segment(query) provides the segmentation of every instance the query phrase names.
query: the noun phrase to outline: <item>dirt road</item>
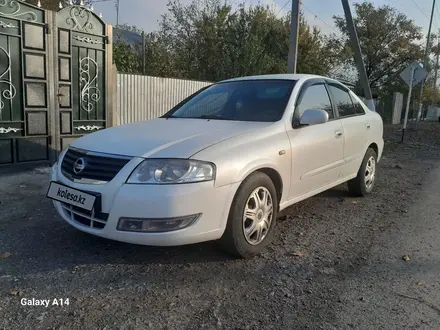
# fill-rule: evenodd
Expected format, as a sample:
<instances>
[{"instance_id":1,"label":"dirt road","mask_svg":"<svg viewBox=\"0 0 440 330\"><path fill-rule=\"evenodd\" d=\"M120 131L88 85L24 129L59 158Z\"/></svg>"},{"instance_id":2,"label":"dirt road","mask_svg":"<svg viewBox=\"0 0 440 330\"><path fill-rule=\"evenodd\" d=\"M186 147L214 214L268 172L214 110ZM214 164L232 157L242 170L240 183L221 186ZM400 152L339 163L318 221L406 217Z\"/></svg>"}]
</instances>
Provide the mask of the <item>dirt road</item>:
<instances>
[{"instance_id":1,"label":"dirt road","mask_svg":"<svg viewBox=\"0 0 440 330\"><path fill-rule=\"evenodd\" d=\"M136 246L105 240L79 232L59 219L49 201L45 197L49 174L43 169L14 174L0 174L0 329L296 329L403 329L440 328L439 300L440 246L440 208L437 188L440 183L438 168L440 157L440 126L424 124L419 132L409 132L406 144L398 144L399 136L394 129L387 129L385 154L380 166L380 177L374 194L367 198L350 198L344 185L291 207L280 215L275 241L262 255L250 260L237 260L217 251L213 243L173 248L159 248ZM21 299L68 299L69 306L22 306ZM410 255L411 261L402 260L403 255Z\"/></svg>"},{"instance_id":2,"label":"dirt road","mask_svg":"<svg viewBox=\"0 0 440 330\"><path fill-rule=\"evenodd\" d=\"M440 329L440 189L440 168L429 174L427 183L424 187L420 196L404 215L388 230L377 236L371 249L365 266L361 268L357 274L347 279L342 285L344 292L341 298L346 302L337 315L339 326L351 325L355 328L364 329ZM408 262L402 262L401 257L409 256Z\"/></svg>"}]
</instances>

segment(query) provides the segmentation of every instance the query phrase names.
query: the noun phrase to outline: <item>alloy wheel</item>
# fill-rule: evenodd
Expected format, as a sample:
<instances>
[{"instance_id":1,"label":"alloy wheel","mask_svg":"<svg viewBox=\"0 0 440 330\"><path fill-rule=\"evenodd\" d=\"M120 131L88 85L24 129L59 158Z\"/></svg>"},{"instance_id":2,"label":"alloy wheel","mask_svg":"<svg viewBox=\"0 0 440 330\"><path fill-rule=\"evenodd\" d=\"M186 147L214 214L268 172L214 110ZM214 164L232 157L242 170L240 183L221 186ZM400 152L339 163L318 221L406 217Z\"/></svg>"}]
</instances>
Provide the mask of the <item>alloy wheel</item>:
<instances>
[{"instance_id":1,"label":"alloy wheel","mask_svg":"<svg viewBox=\"0 0 440 330\"><path fill-rule=\"evenodd\" d=\"M246 203L243 218L243 232L247 242L252 245L258 245L266 238L271 226L273 215L273 201L272 196L267 188L263 187L257 187L250 195Z\"/></svg>"}]
</instances>

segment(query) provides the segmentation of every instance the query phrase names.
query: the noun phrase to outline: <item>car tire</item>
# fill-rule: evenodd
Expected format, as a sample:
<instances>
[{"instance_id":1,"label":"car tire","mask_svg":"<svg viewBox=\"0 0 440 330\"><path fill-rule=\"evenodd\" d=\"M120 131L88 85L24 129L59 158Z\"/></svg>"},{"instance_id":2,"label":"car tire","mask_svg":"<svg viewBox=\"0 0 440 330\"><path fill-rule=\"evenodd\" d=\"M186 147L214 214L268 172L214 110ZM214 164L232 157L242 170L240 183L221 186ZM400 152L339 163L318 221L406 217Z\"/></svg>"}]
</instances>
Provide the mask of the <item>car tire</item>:
<instances>
[{"instance_id":1,"label":"car tire","mask_svg":"<svg viewBox=\"0 0 440 330\"><path fill-rule=\"evenodd\" d=\"M276 189L271 179L265 174L261 172L255 172L245 179L238 189L231 206L225 231L219 242L221 247L224 251L241 258L248 258L260 253L273 239L273 230L276 224L276 220L278 208L278 199ZM265 203L264 199L265 193L268 197ZM245 210L247 215L245 217Z\"/></svg>"},{"instance_id":2,"label":"car tire","mask_svg":"<svg viewBox=\"0 0 440 330\"><path fill-rule=\"evenodd\" d=\"M374 149L369 148L366 153L363 160L357 175L354 179L348 181L348 188L350 193L355 196L362 197L369 195L372 191L374 187L377 177L377 155Z\"/></svg>"}]
</instances>

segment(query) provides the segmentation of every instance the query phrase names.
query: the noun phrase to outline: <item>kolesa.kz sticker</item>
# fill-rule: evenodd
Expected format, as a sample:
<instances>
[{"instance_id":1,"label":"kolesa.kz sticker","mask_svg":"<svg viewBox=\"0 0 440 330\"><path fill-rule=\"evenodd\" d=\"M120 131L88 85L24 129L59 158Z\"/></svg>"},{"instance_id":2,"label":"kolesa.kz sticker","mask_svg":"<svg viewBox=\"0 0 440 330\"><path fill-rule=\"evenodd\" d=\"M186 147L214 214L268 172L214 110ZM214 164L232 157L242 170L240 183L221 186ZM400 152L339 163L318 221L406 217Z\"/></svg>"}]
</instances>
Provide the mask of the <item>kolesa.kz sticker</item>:
<instances>
[{"instance_id":1,"label":"kolesa.kz sticker","mask_svg":"<svg viewBox=\"0 0 440 330\"><path fill-rule=\"evenodd\" d=\"M58 190L57 196L63 198L79 203L81 203L83 206L86 199L87 198L82 197L82 195L78 195L71 193L70 194L66 188L66 190L62 190L60 187Z\"/></svg>"}]
</instances>

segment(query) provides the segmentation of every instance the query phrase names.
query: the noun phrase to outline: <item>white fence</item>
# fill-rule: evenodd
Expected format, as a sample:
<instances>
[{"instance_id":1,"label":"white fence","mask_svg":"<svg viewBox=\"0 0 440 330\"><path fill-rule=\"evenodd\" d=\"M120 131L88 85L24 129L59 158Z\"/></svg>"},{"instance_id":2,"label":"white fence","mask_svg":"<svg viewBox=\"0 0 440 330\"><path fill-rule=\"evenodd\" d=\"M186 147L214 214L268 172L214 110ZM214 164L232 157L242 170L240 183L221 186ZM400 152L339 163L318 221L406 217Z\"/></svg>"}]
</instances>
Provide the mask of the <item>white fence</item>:
<instances>
[{"instance_id":1,"label":"white fence","mask_svg":"<svg viewBox=\"0 0 440 330\"><path fill-rule=\"evenodd\" d=\"M185 98L211 83L205 82L184 80L125 74L117 74L117 101L115 125L119 125L157 118L165 113Z\"/></svg>"}]
</instances>

